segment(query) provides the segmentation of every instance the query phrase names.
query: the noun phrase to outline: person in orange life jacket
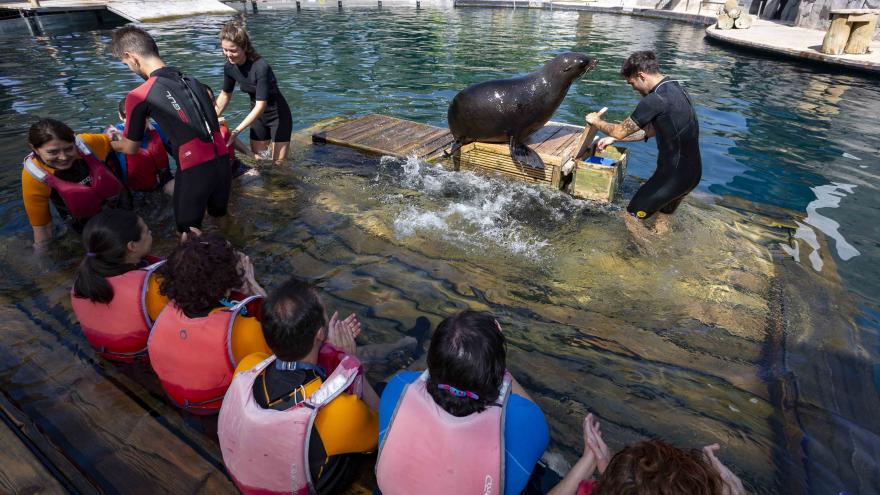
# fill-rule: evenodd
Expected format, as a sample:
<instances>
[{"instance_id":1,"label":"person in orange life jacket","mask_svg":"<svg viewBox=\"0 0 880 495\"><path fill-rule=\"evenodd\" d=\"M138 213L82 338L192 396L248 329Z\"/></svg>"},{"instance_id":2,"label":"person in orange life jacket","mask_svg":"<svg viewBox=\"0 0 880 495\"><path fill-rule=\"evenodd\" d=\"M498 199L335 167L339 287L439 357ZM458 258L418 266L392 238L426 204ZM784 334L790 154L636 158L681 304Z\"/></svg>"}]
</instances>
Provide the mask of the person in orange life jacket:
<instances>
[{"instance_id":1,"label":"person in orange life jacket","mask_svg":"<svg viewBox=\"0 0 880 495\"><path fill-rule=\"evenodd\" d=\"M599 424L591 413L583 421L584 441L583 455L559 484L550 491L547 495L616 495L620 494L645 495L660 493L682 495L746 495L741 480L719 461L715 454L720 448L718 444L709 445L700 450L683 451L658 439L645 440L626 447L612 457L602 437ZM600 474L597 480L592 478L597 469Z\"/></svg>"},{"instance_id":2,"label":"person in orange life jacket","mask_svg":"<svg viewBox=\"0 0 880 495\"><path fill-rule=\"evenodd\" d=\"M123 172L123 176L128 187L134 191L153 191L160 188L167 194L171 195L173 191L173 177L169 165L168 151L170 148L170 144L157 124L147 123L147 130L137 153L129 155L121 152L116 153ZM121 140L124 129L125 115L125 98L121 98L118 107L118 117L123 122L108 128L106 133L113 142Z\"/></svg>"},{"instance_id":3,"label":"person in orange life jacket","mask_svg":"<svg viewBox=\"0 0 880 495\"><path fill-rule=\"evenodd\" d=\"M274 73L265 59L254 49L247 31L239 22L230 22L223 25L219 34L222 51L227 61L224 67L224 80L220 96L216 99L215 106L218 115L222 114L230 99L236 84L251 98L251 110L241 123L233 129L232 133L234 137L250 126L250 144L255 159L260 159L261 153L268 150L271 142L272 158L275 164L281 165L286 163L292 131L292 116L289 106L280 90Z\"/></svg>"},{"instance_id":4,"label":"person in orange life jacket","mask_svg":"<svg viewBox=\"0 0 880 495\"><path fill-rule=\"evenodd\" d=\"M383 391L380 406L380 448L376 469L378 487L384 495L410 494L489 493L512 495L522 491L549 441L548 427L542 411L506 370L505 339L497 320L488 313L466 311L444 319L433 333L427 356L428 369L425 373L401 372L393 377Z\"/></svg>"},{"instance_id":5,"label":"person in orange life jacket","mask_svg":"<svg viewBox=\"0 0 880 495\"><path fill-rule=\"evenodd\" d=\"M255 356L242 362L238 369L249 369L236 375L221 409L218 425L218 434L225 465L242 493L282 493L310 489L320 494L338 493L349 485L363 456L358 454L375 451L378 434L378 396L364 377L356 354L355 339L361 327L353 314L342 321L335 312L329 320L317 290L304 281L292 277L270 295L263 309L263 330L274 357Z\"/></svg>"},{"instance_id":6,"label":"person in orange life jacket","mask_svg":"<svg viewBox=\"0 0 880 495\"><path fill-rule=\"evenodd\" d=\"M60 217L76 231L81 232L87 220L99 212L105 206L130 207L130 196L118 177L118 169L103 162L113 156L110 152L114 146L104 134L87 134L75 135L73 130L65 124L54 119L44 118L32 124L28 134L28 143L31 153L24 159L21 178L23 203L33 231L35 249L40 250L47 246L52 237L52 218L50 204L54 205Z\"/></svg>"},{"instance_id":7,"label":"person in orange life jacket","mask_svg":"<svg viewBox=\"0 0 880 495\"><path fill-rule=\"evenodd\" d=\"M171 153L178 165L174 183L173 204L176 227L180 233L188 232L189 227L200 227L206 210L211 217L226 217L231 187L231 177L227 145L222 137L213 104L200 82L166 65L159 56L158 47L152 37L142 29L132 26L126 26L114 30L110 50L132 71L147 80L126 96L126 124L120 150L127 154L136 154L146 134L147 117L152 117L161 127L171 144Z\"/></svg>"},{"instance_id":8,"label":"person in orange life jacket","mask_svg":"<svg viewBox=\"0 0 880 495\"><path fill-rule=\"evenodd\" d=\"M247 355L257 352L270 353L262 333L259 317L265 291L255 280L253 266L247 256L234 250L226 240L217 235L192 232L184 235L159 271L160 293L171 300L156 320L148 342L149 359L167 394L176 405L194 413L214 413L218 411L237 364Z\"/></svg>"},{"instance_id":9,"label":"person in orange life jacket","mask_svg":"<svg viewBox=\"0 0 880 495\"><path fill-rule=\"evenodd\" d=\"M83 243L88 251L78 269L71 294L72 307L87 340L101 355L111 360L127 362L146 356L147 341L154 321L168 300L158 292L159 284L155 271L161 264L161 259L149 255L152 245L152 233L143 220L136 213L126 210L113 209L103 211L88 221L83 232Z\"/></svg>"}]
</instances>

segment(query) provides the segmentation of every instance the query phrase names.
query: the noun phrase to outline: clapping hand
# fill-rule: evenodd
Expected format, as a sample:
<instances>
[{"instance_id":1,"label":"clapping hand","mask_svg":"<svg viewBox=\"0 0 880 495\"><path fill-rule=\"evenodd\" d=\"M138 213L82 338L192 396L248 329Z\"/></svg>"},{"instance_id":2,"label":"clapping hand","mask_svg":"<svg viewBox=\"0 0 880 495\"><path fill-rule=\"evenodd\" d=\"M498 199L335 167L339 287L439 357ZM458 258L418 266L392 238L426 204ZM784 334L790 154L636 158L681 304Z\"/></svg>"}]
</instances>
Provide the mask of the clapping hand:
<instances>
[{"instance_id":1,"label":"clapping hand","mask_svg":"<svg viewBox=\"0 0 880 495\"><path fill-rule=\"evenodd\" d=\"M599 424L591 412L584 420L583 426L584 428L584 435L585 447L592 451L596 459L598 471L603 474L610 461L610 452L602 437Z\"/></svg>"},{"instance_id":2,"label":"clapping hand","mask_svg":"<svg viewBox=\"0 0 880 495\"><path fill-rule=\"evenodd\" d=\"M716 457L715 453L721 449L718 443L703 447L703 453L707 459L718 472L722 480L722 495L745 495L746 492L741 480L731 471Z\"/></svg>"},{"instance_id":3,"label":"clapping hand","mask_svg":"<svg viewBox=\"0 0 880 495\"><path fill-rule=\"evenodd\" d=\"M355 338L361 333L361 326L355 315L352 314L344 320L340 320L338 312L334 312L328 323L328 342L335 347L352 356L356 355L356 347Z\"/></svg>"}]
</instances>

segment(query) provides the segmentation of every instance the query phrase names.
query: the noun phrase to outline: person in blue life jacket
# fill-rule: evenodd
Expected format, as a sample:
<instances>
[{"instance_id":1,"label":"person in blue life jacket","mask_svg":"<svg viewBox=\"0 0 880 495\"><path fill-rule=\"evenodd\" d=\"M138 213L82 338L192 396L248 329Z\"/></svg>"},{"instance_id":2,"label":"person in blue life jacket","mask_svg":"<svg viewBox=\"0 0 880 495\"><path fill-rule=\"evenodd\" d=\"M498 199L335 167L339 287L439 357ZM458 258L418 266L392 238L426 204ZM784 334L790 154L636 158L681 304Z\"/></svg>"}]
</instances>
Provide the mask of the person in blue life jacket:
<instances>
[{"instance_id":1,"label":"person in blue life jacket","mask_svg":"<svg viewBox=\"0 0 880 495\"><path fill-rule=\"evenodd\" d=\"M169 151L171 147L169 140L155 122L147 122L145 135L136 154L127 154L121 151L114 152L121 166L124 183L133 191L151 192L161 188L166 194L171 195L173 191L174 181L169 162ZM124 132L126 115L124 96L120 101L118 107L118 117L121 122L107 129L107 133L112 141L118 141Z\"/></svg>"},{"instance_id":2,"label":"person in blue life jacket","mask_svg":"<svg viewBox=\"0 0 880 495\"><path fill-rule=\"evenodd\" d=\"M540 408L506 369L506 342L499 323L492 315L482 312L464 311L442 321L432 336L427 357L428 370L424 373L403 371L391 378L383 391L380 402L380 448L376 467L377 483L383 495L414 493L425 495L453 493L491 493L510 495L518 494L524 489L536 464L548 445L549 433L547 422Z\"/></svg>"}]
</instances>

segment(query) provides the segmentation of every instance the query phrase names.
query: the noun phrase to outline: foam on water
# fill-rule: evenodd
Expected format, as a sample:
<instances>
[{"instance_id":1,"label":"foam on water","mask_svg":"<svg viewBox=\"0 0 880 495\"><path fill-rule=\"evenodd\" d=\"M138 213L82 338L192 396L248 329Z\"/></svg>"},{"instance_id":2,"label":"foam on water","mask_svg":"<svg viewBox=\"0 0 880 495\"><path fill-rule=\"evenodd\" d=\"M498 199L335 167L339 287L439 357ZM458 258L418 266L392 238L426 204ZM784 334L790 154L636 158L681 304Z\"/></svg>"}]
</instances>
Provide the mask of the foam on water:
<instances>
[{"instance_id":1,"label":"foam on water","mask_svg":"<svg viewBox=\"0 0 880 495\"><path fill-rule=\"evenodd\" d=\"M383 156L375 181L379 183L389 180L395 185L418 191L423 195L408 200L395 193L393 200L386 198L386 202L396 202L402 205L394 221L394 233L400 239L420 234L438 238L472 250L484 250L488 244L497 246L506 251L532 259L542 259L550 243L548 236L551 231L573 217L588 209L596 209L595 205L541 186L532 185L460 171L450 171L412 157L402 160Z\"/></svg>"}]
</instances>

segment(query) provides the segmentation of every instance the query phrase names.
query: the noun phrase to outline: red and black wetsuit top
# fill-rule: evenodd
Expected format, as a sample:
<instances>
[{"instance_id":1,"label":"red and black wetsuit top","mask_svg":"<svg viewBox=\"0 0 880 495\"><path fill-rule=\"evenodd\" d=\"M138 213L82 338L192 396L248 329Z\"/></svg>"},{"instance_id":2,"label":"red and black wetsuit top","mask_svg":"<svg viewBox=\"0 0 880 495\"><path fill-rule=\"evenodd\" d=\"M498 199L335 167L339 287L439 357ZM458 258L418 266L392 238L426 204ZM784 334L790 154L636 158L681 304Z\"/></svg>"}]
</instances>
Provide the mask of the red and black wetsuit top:
<instances>
[{"instance_id":1,"label":"red and black wetsuit top","mask_svg":"<svg viewBox=\"0 0 880 495\"><path fill-rule=\"evenodd\" d=\"M146 81L127 95L125 104L127 116L124 133L127 139L139 142L143 140L146 130L147 117L151 117L157 122L170 141L172 154L181 169L184 170L228 154L225 141L220 135L220 129L214 106L205 86L195 79L185 75L175 68L163 67L152 72Z\"/></svg>"}]
</instances>

